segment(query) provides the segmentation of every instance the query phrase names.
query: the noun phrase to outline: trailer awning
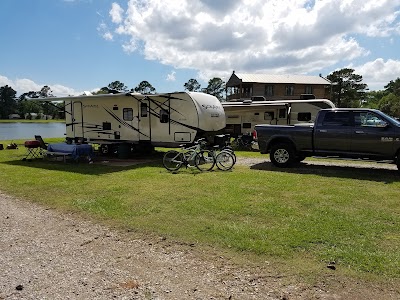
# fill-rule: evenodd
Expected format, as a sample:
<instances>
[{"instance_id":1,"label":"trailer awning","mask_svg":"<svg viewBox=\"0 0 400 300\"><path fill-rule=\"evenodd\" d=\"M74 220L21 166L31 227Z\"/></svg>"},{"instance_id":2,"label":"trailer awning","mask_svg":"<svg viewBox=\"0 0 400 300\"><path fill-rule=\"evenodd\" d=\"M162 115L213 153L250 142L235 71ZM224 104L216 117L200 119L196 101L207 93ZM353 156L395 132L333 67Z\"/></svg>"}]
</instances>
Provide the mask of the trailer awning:
<instances>
[{"instance_id":1,"label":"trailer awning","mask_svg":"<svg viewBox=\"0 0 400 300\"><path fill-rule=\"evenodd\" d=\"M261 102L247 102L249 103L243 102L223 102L221 103L224 108L237 107L243 108L244 107L254 107L273 106L285 106L290 105L289 102L273 101L269 102L263 101L259 101Z\"/></svg>"}]
</instances>

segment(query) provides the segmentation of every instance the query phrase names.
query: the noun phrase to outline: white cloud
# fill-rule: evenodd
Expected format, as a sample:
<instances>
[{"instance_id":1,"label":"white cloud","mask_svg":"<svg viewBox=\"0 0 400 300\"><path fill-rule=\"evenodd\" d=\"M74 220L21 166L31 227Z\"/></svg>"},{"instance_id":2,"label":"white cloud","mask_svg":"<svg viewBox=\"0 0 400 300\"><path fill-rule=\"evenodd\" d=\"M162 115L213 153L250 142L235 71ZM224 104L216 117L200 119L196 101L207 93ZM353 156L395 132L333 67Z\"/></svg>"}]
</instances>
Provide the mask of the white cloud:
<instances>
[{"instance_id":1,"label":"white cloud","mask_svg":"<svg viewBox=\"0 0 400 300\"><path fill-rule=\"evenodd\" d=\"M128 53L139 51L149 60L156 60L176 68L189 68L199 70L199 77L229 76L233 70L244 72L283 73L312 73L333 65L369 55L369 51L362 46L357 38L361 36L378 37L389 37L400 34L398 19L400 12L400 0L285 0L238 0L234 1L224 0L217 1L209 0L190 1L186 0L172 0L168 1L158 0L129 0L125 13L118 4L113 3L110 13L111 19L115 26L114 33L126 37L122 47Z\"/></svg>"},{"instance_id":2,"label":"white cloud","mask_svg":"<svg viewBox=\"0 0 400 300\"><path fill-rule=\"evenodd\" d=\"M359 66L349 66L354 69L356 74L359 74L363 76L363 82L368 84L369 90L381 90L392 80L396 80L400 75L400 60L394 60L390 59L386 60L381 58L371 61Z\"/></svg>"},{"instance_id":3,"label":"white cloud","mask_svg":"<svg viewBox=\"0 0 400 300\"><path fill-rule=\"evenodd\" d=\"M167 74L167 76L166 80L169 81L176 81L176 77L175 76L176 72L174 71L173 71L169 74Z\"/></svg>"},{"instance_id":4,"label":"white cloud","mask_svg":"<svg viewBox=\"0 0 400 300\"><path fill-rule=\"evenodd\" d=\"M25 79L18 79L12 80L4 76L0 75L0 86L7 85L11 87L16 91L18 95L31 91L40 91L42 87L47 84L39 84L29 79L23 78ZM48 85L52 91L53 95L61 97L62 96L75 95L79 95L83 93L81 91L77 91L72 88L67 87L59 84L51 84L53 85Z\"/></svg>"},{"instance_id":5,"label":"white cloud","mask_svg":"<svg viewBox=\"0 0 400 300\"><path fill-rule=\"evenodd\" d=\"M109 14L110 14L113 23L114 23L118 24L122 22L123 18L122 13L123 15L124 10L116 3L112 3L112 7Z\"/></svg>"},{"instance_id":6,"label":"white cloud","mask_svg":"<svg viewBox=\"0 0 400 300\"><path fill-rule=\"evenodd\" d=\"M7 85L12 87L13 83L12 81L7 78L8 77L2 76L0 74L0 86L4 86Z\"/></svg>"},{"instance_id":7,"label":"white cloud","mask_svg":"<svg viewBox=\"0 0 400 300\"><path fill-rule=\"evenodd\" d=\"M108 32L106 32L103 34L103 38L106 40L112 41L113 40L113 36L112 33Z\"/></svg>"}]
</instances>

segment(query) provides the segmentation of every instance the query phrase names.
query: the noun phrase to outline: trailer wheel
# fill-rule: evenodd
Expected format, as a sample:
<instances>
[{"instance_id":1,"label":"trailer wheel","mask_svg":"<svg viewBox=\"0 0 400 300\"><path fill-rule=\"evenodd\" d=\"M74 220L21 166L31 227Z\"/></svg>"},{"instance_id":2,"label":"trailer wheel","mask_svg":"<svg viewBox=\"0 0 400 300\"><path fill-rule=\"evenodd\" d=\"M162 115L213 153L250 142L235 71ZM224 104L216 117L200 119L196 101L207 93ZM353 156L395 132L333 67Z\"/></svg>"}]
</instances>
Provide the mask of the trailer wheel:
<instances>
[{"instance_id":1,"label":"trailer wheel","mask_svg":"<svg viewBox=\"0 0 400 300\"><path fill-rule=\"evenodd\" d=\"M272 146L270 152L270 159L273 164L278 167L288 167L294 163L295 159L295 151L293 147L293 146L287 143L280 143Z\"/></svg>"}]
</instances>

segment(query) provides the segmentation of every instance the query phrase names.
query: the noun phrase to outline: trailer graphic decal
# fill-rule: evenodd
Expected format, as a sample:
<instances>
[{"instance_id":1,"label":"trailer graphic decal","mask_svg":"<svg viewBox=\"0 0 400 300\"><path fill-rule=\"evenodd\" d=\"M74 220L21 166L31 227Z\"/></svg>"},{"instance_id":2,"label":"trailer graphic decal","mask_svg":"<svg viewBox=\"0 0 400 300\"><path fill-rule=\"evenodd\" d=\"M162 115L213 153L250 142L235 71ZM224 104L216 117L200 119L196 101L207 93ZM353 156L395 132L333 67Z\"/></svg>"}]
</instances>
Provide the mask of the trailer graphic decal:
<instances>
[{"instance_id":1,"label":"trailer graphic decal","mask_svg":"<svg viewBox=\"0 0 400 300\"><path fill-rule=\"evenodd\" d=\"M107 108L103 107L111 116L121 124L126 127L134 130L138 132L138 133L150 138L149 136L143 133L137 128L134 127L125 121L120 118Z\"/></svg>"},{"instance_id":2,"label":"trailer graphic decal","mask_svg":"<svg viewBox=\"0 0 400 300\"><path fill-rule=\"evenodd\" d=\"M171 110L181 115L181 117L185 115L173 108L170 104L170 100L173 100L186 101L185 99L174 97L168 97L164 96L162 97L167 99L162 103L161 103L152 99L148 96L143 100L137 99L140 103L144 103L144 100L147 100L153 104L159 109L162 110L166 110L170 112ZM186 124L183 123L170 118L169 120L169 124L180 125L189 129L196 130L201 130L197 127ZM150 105L149 108L149 113L154 116L158 118L160 118L160 113L158 112ZM133 96L135 99L137 98Z\"/></svg>"},{"instance_id":3,"label":"trailer graphic decal","mask_svg":"<svg viewBox=\"0 0 400 300\"><path fill-rule=\"evenodd\" d=\"M146 96L144 99L140 99L130 94L130 96L137 100L140 103L145 103L146 100L153 104L159 109L166 110L170 112L171 110L181 115L181 116L185 116L182 113L170 106L170 100L186 101L185 99L171 96L171 95L165 96L167 95L161 95L163 96L158 95L159 99L161 97L166 99L162 104L158 101L153 100L150 96ZM200 128L179 122L170 118L169 120L169 124L180 125L189 129L195 130L198 131L202 131ZM160 113L156 111L157 110L150 105L149 106L149 111L150 115L160 118Z\"/></svg>"}]
</instances>

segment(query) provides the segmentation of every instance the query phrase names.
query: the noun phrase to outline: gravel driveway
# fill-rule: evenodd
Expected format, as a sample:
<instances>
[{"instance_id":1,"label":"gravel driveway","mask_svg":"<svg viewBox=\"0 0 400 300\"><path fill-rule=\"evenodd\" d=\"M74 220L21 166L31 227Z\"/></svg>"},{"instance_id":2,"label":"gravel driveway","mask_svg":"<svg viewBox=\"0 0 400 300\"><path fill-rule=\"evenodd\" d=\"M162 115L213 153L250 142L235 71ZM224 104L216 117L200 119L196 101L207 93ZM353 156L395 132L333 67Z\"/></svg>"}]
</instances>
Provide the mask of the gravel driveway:
<instances>
[{"instance_id":1,"label":"gravel driveway","mask_svg":"<svg viewBox=\"0 0 400 300\"><path fill-rule=\"evenodd\" d=\"M199 252L194 245L185 245L169 242L164 238L144 240L135 238L133 233L117 231L91 222L70 214L61 213L24 201L0 193L1 212L0 217L0 299L225 299L281 299L282 295L293 292L295 288L291 286L283 287L272 274L265 274L270 282L258 275L256 269L246 270L231 265L228 259L216 254Z\"/></svg>"},{"instance_id":2,"label":"gravel driveway","mask_svg":"<svg viewBox=\"0 0 400 300\"><path fill-rule=\"evenodd\" d=\"M165 238L145 237L140 238L133 232L124 232L93 223L74 214L62 213L48 208L6 195L0 192L0 299L242 299L279 299L283 300L304 299L400 299L399 291L390 288L391 284L386 287L376 286L366 283L344 281L335 277L331 270L327 270L327 277L317 284L308 285L297 282L265 264L246 268L235 266L228 258L212 249L176 243ZM262 162L249 160L238 163L253 164ZM326 279L331 282L328 286Z\"/></svg>"}]
</instances>

